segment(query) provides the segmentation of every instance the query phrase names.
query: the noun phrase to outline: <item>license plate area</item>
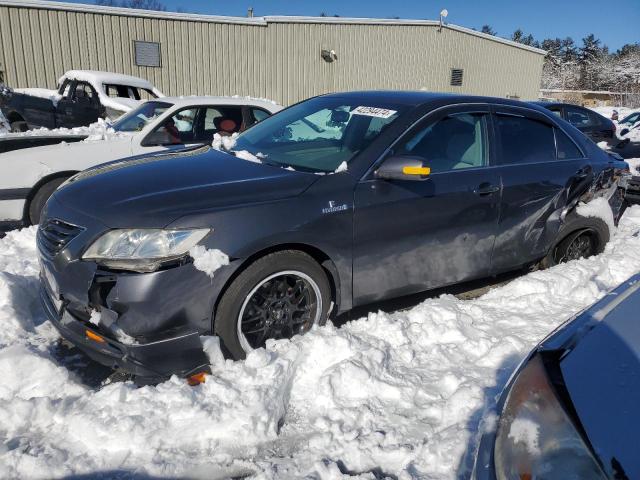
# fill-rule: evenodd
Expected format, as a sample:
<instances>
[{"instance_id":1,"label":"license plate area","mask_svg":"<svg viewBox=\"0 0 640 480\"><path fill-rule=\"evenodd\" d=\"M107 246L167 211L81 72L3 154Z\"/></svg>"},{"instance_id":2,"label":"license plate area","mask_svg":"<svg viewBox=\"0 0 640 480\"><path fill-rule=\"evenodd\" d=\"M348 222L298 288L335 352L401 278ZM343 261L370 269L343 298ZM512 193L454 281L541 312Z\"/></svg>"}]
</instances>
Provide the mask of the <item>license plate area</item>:
<instances>
[{"instance_id":1,"label":"license plate area","mask_svg":"<svg viewBox=\"0 0 640 480\"><path fill-rule=\"evenodd\" d=\"M59 292L59 288L56 280L54 276L44 262L41 259L40 263L41 267L41 279L44 286L45 290L56 310L56 313L59 315L62 309L63 303Z\"/></svg>"}]
</instances>

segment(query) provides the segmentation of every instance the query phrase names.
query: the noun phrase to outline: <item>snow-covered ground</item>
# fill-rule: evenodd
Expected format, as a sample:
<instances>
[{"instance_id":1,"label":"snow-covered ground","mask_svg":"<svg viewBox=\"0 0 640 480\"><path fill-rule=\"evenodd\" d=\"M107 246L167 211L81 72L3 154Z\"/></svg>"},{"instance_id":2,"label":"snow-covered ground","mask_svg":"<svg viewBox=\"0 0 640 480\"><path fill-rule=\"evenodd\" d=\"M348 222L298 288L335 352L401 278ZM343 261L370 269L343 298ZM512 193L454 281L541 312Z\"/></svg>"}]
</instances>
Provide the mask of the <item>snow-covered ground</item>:
<instances>
[{"instance_id":1,"label":"snow-covered ground","mask_svg":"<svg viewBox=\"0 0 640 480\"><path fill-rule=\"evenodd\" d=\"M600 106L596 107L589 107L593 110L607 118L611 119L614 110L618 112L619 120L621 120L633 112L639 110L632 108L627 107L609 106Z\"/></svg>"},{"instance_id":2,"label":"snow-covered ground","mask_svg":"<svg viewBox=\"0 0 640 480\"><path fill-rule=\"evenodd\" d=\"M328 325L289 341L273 342L239 362L222 361L213 339L206 339L207 352L214 363L205 383L192 388L178 377L154 387L135 388L131 383L113 383L98 389L89 388L60 361L56 330L46 320L37 298L38 278L34 228L10 232L0 244L0 478L49 478L99 472L104 478L138 476L213 478L244 476L260 479L337 479L347 471L365 480L386 473L401 479L450 479L465 475L475 447L480 418L494 405L497 395L515 366L532 347L556 327L640 270L640 205L629 209L602 255L525 275L474 300L460 300L450 294L430 299L408 310L391 313L378 312L338 328Z\"/></svg>"}]
</instances>

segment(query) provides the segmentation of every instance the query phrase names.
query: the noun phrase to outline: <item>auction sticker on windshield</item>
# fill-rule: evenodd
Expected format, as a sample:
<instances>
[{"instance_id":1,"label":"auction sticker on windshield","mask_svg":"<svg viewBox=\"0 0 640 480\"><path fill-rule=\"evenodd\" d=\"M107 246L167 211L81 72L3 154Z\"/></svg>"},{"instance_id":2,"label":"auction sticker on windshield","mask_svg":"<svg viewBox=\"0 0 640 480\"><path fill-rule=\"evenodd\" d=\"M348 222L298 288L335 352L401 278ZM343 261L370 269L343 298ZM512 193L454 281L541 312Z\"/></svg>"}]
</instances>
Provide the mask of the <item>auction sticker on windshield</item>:
<instances>
[{"instance_id":1,"label":"auction sticker on windshield","mask_svg":"<svg viewBox=\"0 0 640 480\"><path fill-rule=\"evenodd\" d=\"M389 118L394 115L398 111L383 108L364 106L357 106L351 113L353 114L362 115L380 118Z\"/></svg>"}]
</instances>

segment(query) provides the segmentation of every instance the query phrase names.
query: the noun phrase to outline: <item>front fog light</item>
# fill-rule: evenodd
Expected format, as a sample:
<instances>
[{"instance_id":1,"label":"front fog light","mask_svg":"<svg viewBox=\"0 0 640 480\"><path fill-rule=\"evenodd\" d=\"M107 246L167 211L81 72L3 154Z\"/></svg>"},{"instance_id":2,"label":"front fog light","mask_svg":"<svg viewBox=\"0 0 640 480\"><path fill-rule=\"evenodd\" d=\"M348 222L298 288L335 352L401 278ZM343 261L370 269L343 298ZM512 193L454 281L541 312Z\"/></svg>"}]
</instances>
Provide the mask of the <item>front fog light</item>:
<instances>
[{"instance_id":1,"label":"front fog light","mask_svg":"<svg viewBox=\"0 0 640 480\"><path fill-rule=\"evenodd\" d=\"M517 377L508 395L500 421L495 446L495 467L498 480L523 480L527 479L566 480L570 479L591 480L603 480L605 476L560 403L548 378L542 361L539 355L535 355Z\"/></svg>"},{"instance_id":2,"label":"front fog light","mask_svg":"<svg viewBox=\"0 0 640 480\"><path fill-rule=\"evenodd\" d=\"M113 268L145 272L154 271L165 262L177 259L183 256L209 233L211 229L175 230L153 229L119 229L108 231L97 239L87 250L82 257L85 260L92 260L105 266Z\"/></svg>"}]
</instances>

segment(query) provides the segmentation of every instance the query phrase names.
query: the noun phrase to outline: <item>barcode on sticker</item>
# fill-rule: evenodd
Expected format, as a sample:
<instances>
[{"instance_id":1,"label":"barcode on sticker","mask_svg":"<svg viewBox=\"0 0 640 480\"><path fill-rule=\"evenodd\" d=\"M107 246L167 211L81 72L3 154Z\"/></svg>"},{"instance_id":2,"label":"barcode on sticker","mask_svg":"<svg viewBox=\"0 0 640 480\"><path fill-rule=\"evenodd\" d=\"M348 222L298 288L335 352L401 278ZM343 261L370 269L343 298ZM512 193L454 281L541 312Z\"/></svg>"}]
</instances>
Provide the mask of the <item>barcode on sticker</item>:
<instances>
[{"instance_id":1,"label":"barcode on sticker","mask_svg":"<svg viewBox=\"0 0 640 480\"><path fill-rule=\"evenodd\" d=\"M354 114L382 118L388 118L394 115L397 111L383 108L364 106L358 106L350 113Z\"/></svg>"}]
</instances>

